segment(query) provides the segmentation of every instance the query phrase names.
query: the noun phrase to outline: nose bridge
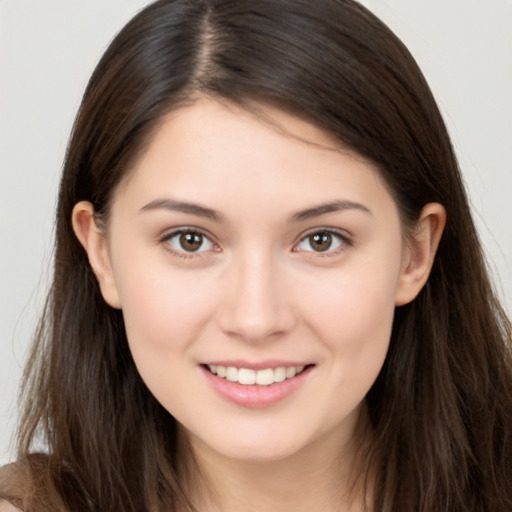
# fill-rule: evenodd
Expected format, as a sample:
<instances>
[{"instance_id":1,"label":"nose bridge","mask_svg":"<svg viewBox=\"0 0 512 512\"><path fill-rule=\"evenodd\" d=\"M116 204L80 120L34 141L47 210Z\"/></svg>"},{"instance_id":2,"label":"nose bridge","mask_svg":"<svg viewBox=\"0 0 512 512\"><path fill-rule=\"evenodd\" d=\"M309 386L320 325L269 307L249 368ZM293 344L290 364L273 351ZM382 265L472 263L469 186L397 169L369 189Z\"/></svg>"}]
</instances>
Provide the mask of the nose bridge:
<instances>
[{"instance_id":1,"label":"nose bridge","mask_svg":"<svg viewBox=\"0 0 512 512\"><path fill-rule=\"evenodd\" d=\"M285 333L292 328L294 321L293 310L289 301L289 295L283 285L283 277L278 261L268 252L253 249L240 254L229 268L227 279L224 305L220 316L222 329L226 332L240 337L248 341L264 340L274 335Z\"/></svg>"}]
</instances>

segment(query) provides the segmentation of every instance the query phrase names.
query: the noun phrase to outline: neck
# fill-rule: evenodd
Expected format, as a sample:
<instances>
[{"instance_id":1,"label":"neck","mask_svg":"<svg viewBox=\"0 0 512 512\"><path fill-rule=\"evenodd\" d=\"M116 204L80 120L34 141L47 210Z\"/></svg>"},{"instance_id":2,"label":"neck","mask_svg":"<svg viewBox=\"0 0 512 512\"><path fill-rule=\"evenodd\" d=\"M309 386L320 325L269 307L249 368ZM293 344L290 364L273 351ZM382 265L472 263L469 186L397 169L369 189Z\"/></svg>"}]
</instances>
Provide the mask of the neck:
<instances>
[{"instance_id":1,"label":"neck","mask_svg":"<svg viewBox=\"0 0 512 512\"><path fill-rule=\"evenodd\" d=\"M188 456L182 453L181 460L193 460L184 474L186 493L193 498L193 502L199 512L290 512L309 512L316 509L325 512L359 512L370 509L365 508L364 475L357 461L359 452L356 448L362 442L352 437L348 440L334 432L283 459L258 461L227 458L215 452L195 437L181 432L188 440ZM357 474L363 475L358 479Z\"/></svg>"}]
</instances>

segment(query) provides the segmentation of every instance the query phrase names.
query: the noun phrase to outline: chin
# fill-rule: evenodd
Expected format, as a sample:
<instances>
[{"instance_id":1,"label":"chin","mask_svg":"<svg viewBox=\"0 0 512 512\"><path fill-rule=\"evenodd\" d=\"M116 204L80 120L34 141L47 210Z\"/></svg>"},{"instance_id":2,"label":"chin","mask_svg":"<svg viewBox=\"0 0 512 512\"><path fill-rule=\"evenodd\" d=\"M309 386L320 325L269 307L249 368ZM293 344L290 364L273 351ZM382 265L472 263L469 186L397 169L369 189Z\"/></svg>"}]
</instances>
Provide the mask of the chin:
<instances>
[{"instance_id":1,"label":"chin","mask_svg":"<svg viewBox=\"0 0 512 512\"><path fill-rule=\"evenodd\" d=\"M304 446L298 444L296 445L285 443L269 442L265 443L261 442L249 444L246 442L232 443L227 447L218 447L217 453L226 458L242 462L264 463L265 462L275 462L287 459L302 451Z\"/></svg>"}]
</instances>

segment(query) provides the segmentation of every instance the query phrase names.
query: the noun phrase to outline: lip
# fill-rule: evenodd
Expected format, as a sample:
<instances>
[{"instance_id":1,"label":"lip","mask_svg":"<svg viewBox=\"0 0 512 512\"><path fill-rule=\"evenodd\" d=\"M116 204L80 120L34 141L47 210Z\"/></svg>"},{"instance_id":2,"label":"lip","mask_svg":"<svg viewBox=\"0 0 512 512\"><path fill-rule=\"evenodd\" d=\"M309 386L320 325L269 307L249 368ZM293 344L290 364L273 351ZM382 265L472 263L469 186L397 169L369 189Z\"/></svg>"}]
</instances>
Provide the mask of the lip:
<instances>
[{"instance_id":1,"label":"lip","mask_svg":"<svg viewBox=\"0 0 512 512\"><path fill-rule=\"evenodd\" d=\"M218 360L214 361L210 361L203 363L206 367L211 365L220 366L242 368L257 370L261 370L270 368L275 369L279 367L292 367L307 366L311 365L311 361L305 362L277 360L270 360L255 362L250 362L243 360Z\"/></svg>"},{"instance_id":2,"label":"lip","mask_svg":"<svg viewBox=\"0 0 512 512\"><path fill-rule=\"evenodd\" d=\"M305 368L301 373L294 377L281 382L275 383L268 386L248 385L243 385L236 382L232 382L212 374L205 365L200 365L200 369L211 387L223 398L230 402L243 407L255 409L260 409L272 406L284 400L298 390L309 377L315 365L309 364ZM252 364L246 362L230 361L228 362L214 362L206 364L225 366L234 366L240 368L257 369L297 366L302 366L296 363L274 362L267 361L262 363Z\"/></svg>"}]
</instances>

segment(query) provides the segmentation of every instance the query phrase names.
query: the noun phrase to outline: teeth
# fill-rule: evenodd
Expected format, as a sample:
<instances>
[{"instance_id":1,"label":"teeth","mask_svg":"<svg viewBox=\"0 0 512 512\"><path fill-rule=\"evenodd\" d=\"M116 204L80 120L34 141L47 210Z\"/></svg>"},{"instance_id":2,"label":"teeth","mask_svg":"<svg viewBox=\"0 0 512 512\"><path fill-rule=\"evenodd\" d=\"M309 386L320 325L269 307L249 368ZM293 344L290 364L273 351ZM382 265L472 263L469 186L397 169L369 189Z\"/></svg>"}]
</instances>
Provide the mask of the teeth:
<instances>
[{"instance_id":1,"label":"teeth","mask_svg":"<svg viewBox=\"0 0 512 512\"><path fill-rule=\"evenodd\" d=\"M256 373L254 370L242 368L238 371L238 381L240 384L249 385L253 385L255 384L257 380Z\"/></svg>"},{"instance_id":2,"label":"teeth","mask_svg":"<svg viewBox=\"0 0 512 512\"><path fill-rule=\"evenodd\" d=\"M288 379L294 377L296 374L296 369L295 367L291 367L286 369L286 378Z\"/></svg>"},{"instance_id":3,"label":"teeth","mask_svg":"<svg viewBox=\"0 0 512 512\"><path fill-rule=\"evenodd\" d=\"M287 379L293 378L304 370L305 366L269 368L260 370L255 370L244 368L228 367L217 365L207 365L211 373L232 382L237 382L244 385L253 385L268 386L275 383L282 382Z\"/></svg>"},{"instance_id":4,"label":"teeth","mask_svg":"<svg viewBox=\"0 0 512 512\"><path fill-rule=\"evenodd\" d=\"M274 383L274 370L269 368L270 369L258 370L256 373L256 382L257 384L262 386L266 386L270 385Z\"/></svg>"},{"instance_id":5,"label":"teeth","mask_svg":"<svg viewBox=\"0 0 512 512\"><path fill-rule=\"evenodd\" d=\"M281 382L285 380L286 380L286 368L284 367L279 367L274 370L274 381L277 382Z\"/></svg>"},{"instance_id":6,"label":"teeth","mask_svg":"<svg viewBox=\"0 0 512 512\"><path fill-rule=\"evenodd\" d=\"M227 367L226 372L226 379L233 382L237 382L238 380L238 369L234 367Z\"/></svg>"}]
</instances>

